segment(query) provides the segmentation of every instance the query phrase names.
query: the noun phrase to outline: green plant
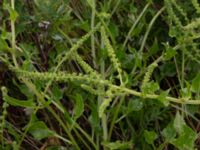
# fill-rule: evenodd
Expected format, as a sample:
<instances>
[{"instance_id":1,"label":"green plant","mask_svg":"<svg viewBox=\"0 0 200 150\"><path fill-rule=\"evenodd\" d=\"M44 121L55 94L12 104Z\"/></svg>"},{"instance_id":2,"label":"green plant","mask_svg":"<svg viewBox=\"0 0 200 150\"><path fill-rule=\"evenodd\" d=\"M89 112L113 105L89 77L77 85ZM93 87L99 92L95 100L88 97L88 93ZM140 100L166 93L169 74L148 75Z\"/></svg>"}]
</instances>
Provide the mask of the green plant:
<instances>
[{"instance_id":1,"label":"green plant","mask_svg":"<svg viewBox=\"0 0 200 150\"><path fill-rule=\"evenodd\" d=\"M200 101L200 77L197 71L199 64L199 16L199 5L197 1L185 2L169 0L160 1L152 0L143 1L115 0L103 1L89 0L85 1L59 0L55 2L51 0L43 1L38 0L17 2L13 0L9 1L4 0L1 14L3 14L0 39L0 61L6 69L0 70L0 84L2 88L2 94L0 100L2 113L1 118L1 137L2 149L25 149L30 148L39 149L131 149L195 149L198 145L198 128L199 124L198 113Z\"/></svg>"}]
</instances>

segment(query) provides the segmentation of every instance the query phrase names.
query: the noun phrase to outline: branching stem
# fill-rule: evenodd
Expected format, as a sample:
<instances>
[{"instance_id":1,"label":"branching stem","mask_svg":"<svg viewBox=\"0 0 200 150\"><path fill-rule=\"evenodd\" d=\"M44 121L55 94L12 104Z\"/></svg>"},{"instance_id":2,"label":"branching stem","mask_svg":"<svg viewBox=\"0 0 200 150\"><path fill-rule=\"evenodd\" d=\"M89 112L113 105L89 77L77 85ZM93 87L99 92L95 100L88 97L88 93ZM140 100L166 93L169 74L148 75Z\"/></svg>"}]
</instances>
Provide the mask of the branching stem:
<instances>
[{"instance_id":1,"label":"branching stem","mask_svg":"<svg viewBox=\"0 0 200 150\"><path fill-rule=\"evenodd\" d=\"M112 90L119 91L119 93L122 93L128 95L133 95L139 97L143 97L143 93L132 89L127 88L122 86L118 86L111 83L110 81L99 78L95 78L90 76L91 75L79 75L61 72L59 73L47 73L31 72L18 69L14 68L11 68L19 77L24 78L36 79L40 80L44 80L48 81L49 80L54 79L54 81L60 81L65 82L70 81L87 82L92 83L96 85L101 85L110 87ZM200 100L190 100L182 98L177 98L168 96L167 95L166 100L169 101L182 104L187 104L198 105L200 104ZM160 95L154 94L146 94L145 97L147 99L158 99Z\"/></svg>"}]
</instances>

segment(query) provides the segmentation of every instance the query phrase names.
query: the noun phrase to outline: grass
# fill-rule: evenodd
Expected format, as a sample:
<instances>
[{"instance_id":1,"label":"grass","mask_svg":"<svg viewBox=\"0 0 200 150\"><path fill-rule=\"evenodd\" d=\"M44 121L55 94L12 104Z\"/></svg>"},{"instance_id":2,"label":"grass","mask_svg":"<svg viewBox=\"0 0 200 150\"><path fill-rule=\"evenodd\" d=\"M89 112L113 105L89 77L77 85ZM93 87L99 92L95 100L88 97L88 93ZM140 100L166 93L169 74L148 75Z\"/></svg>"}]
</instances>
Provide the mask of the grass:
<instances>
[{"instance_id":1,"label":"grass","mask_svg":"<svg viewBox=\"0 0 200 150\"><path fill-rule=\"evenodd\" d=\"M122 149L170 149L191 150L199 148L199 132L200 76L198 69L200 65L199 60L199 13L200 7L197 1L183 2L169 0L159 1L154 0L150 1L108 0L110 1L82 0L70 1L62 0L54 1L50 0L42 1L37 0L16 2L15 0L7 1L3 0L0 10L2 17L0 27L0 84L1 88L0 103L1 114L0 121L0 133L1 149L78 149L115 150Z\"/></svg>"}]
</instances>

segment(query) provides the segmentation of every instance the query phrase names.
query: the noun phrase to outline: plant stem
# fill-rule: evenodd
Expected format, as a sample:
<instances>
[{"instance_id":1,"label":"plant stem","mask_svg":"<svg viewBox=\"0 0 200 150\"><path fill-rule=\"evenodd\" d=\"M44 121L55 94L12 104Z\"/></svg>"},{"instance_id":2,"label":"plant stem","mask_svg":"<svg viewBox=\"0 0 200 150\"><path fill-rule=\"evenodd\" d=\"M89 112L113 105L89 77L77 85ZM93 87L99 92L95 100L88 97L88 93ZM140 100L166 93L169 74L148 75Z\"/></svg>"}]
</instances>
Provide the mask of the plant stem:
<instances>
[{"instance_id":1,"label":"plant stem","mask_svg":"<svg viewBox=\"0 0 200 150\"><path fill-rule=\"evenodd\" d=\"M108 135L108 139L109 141L112 135L112 133L115 123L115 122L118 116L119 112L119 111L124 100L124 96L123 95L120 99L115 112L114 113L114 114L110 127Z\"/></svg>"},{"instance_id":2,"label":"plant stem","mask_svg":"<svg viewBox=\"0 0 200 150\"><path fill-rule=\"evenodd\" d=\"M18 65L15 54L16 52L16 45L15 41L16 43L15 38L16 38L15 29L15 22L12 18L11 20L11 32L12 40L11 44L12 48L12 56L13 62L16 67L18 67ZM15 0L11 0L11 7L14 11L15 9Z\"/></svg>"},{"instance_id":3,"label":"plant stem","mask_svg":"<svg viewBox=\"0 0 200 150\"><path fill-rule=\"evenodd\" d=\"M98 149L96 145L92 139L77 123L76 122L75 126L87 139L93 146L95 150L99 150Z\"/></svg>"},{"instance_id":4,"label":"plant stem","mask_svg":"<svg viewBox=\"0 0 200 150\"><path fill-rule=\"evenodd\" d=\"M160 9L152 19L147 29L143 39L142 42L139 52L142 53L143 50L146 43L147 38L154 23L158 17L165 9L165 7L164 7Z\"/></svg>"},{"instance_id":5,"label":"plant stem","mask_svg":"<svg viewBox=\"0 0 200 150\"><path fill-rule=\"evenodd\" d=\"M108 27L108 25L107 25L102 17L102 15L101 17L99 13L96 9L92 8L95 14L94 15L96 14L99 19L101 23L104 27L105 29L108 33L110 37L113 44L114 45L115 45L115 41L113 36ZM105 11L105 13L106 13L106 12Z\"/></svg>"},{"instance_id":6,"label":"plant stem","mask_svg":"<svg viewBox=\"0 0 200 150\"><path fill-rule=\"evenodd\" d=\"M95 32L99 29L100 25L100 24L99 22L96 26L95 28L94 26L94 30L92 30L85 35L79 40L78 40L76 44L72 45L72 46L69 51L69 52L66 53L58 63L53 72L56 73L64 62L74 53L75 53L80 46ZM51 79L47 84L45 89L44 92L45 94L47 91L54 79ZM70 44L72 44L71 40L69 40L70 42ZM66 36L65 37L68 39ZM61 29L60 31L62 31ZM63 31L62 33L64 33Z\"/></svg>"},{"instance_id":7,"label":"plant stem","mask_svg":"<svg viewBox=\"0 0 200 150\"><path fill-rule=\"evenodd\" d=\"M94 32L91 36L91 46L92 52L93 62L94 68L97 68L96 59L95 43L95 39ZM91 29L94 30L95 20L96 5L96 1L94 0L93 0L94 2L93 1L94 5L92 8L91 23Z\"/></svg>"},{"instance_id":8,"label":"plant stem","mask_svg":"<svg viewBox=\"0 0 200 150\"><path fill-rule=\"evenodd\" d=\"M102 120L103 134L103 140L106 141L108 140L108 136L107 123L107 116L105 114L102 116Z\"/></svg>"},{"instance_id":9,"label":"plant stem","mask_svg":"<svg viewBox=\"0 0 200 150\"><path fill-rule=\"evenodd\" d=\"M181 71L182 69L181 74L181 85L184 89L184 78L185 64L185 55L183 51L182 54L182 64Z\"/></svg>"},{"instance_id":10,"label":"plant stem","mask_svg":"<svg viewBox=\"0 0 200 150\"><path fill-rule=\"evenodd\" d=\"M67 127L63 122L61 119L50 106L47 106L47 108L56 119L62 127L72 142L74 146L75 146L77 150L80 149L78 145L73 137ZM35 85L30 82L29 82L25 79L23 79L23 81L29 89L31 89L37 97L39 103L43 105L45 105L45 103L44 96L40 93L39 93L35 87ZM27 132L29 127L28 126L24 133L23 138L24 138ZM21 145L22 141L21 141L19 145Z\"/></svg>"},{"instance_id":11,"label":"plant stem","mask_svg":"<svg viewBox=\"0 0 200 150\"><path fill-rule=\"evenodd\" d=\"M103 130L103 140L106 141L107 141L108 137L107 122L107 116L104 114L101 119L101 123ZM101 59L100 67L100 71L102 75L103 79L105 79L105 63L104 59ZM103 101L103 96L98 96L98 109L99 107ZM101 92L105 92L105 90L104 86L101 86L99 87ZM103 48L105 43L104 44L103 39L101 39L101 48ZM103 149L106 150L106 147L103 146Z\"/></svg>"},{"instance_id":12,"label":"plant stem","mask_svg":"<svg viewBox=\"0 0 200 150\"><path fill-rule=\"evenodd\" d=\"M138 23L146 11L147 9L150 5L150 3L147 3L146 5L138 17L134 22L134 23L128 33L128 35L127 35L125 40L123 44L123 49L124 49L128 41L131 36L131 35L135 28Z\"/></svg>"},{"instance_id":13,"label":"plant stem","mask_svg":"<svg viewBox=\"0 0 200 150\"><path fill-rule=\"evenodd\" d=\"M62 74L56 73L47 73L31 72L22 70L12 67L13 68L9 68L19 76L24 77L22 78L27 78L43 80L51 80L52 78L56 80L54 81L63 81L65 82L69 80L73 80L81 82L85 81L89 81L96 84L107 86L114 90L118 90L121 92L125 92L122 94L126 94L128 95L130 94L135 96L142 97L152 99L158 99L159 97L159 95L155 94L146 94L145 97L144 96L142 93L135 90L120 86L115 85L110 82L111 81L100 79L102 80L92 78L91 79L89 75L84 75L84 76L72 74L60 73ZM187 100L183 98L178 98L166 96L166 100L177 103L182 104L189 104L198 105L200 104L200 100Z\"/></svg>"}]
</instances>

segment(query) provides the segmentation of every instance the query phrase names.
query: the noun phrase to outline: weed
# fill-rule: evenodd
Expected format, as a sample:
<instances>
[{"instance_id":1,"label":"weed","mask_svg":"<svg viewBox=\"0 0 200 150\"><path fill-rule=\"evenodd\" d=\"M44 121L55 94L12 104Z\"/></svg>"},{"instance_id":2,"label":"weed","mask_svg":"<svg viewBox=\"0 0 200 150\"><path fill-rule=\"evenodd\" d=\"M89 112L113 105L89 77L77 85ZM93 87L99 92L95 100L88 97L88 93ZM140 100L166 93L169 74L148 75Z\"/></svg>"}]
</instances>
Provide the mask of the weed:
<instances>
[{"instance_id":1,"label":"weed","mask_svg":"<svg viewBox=\"0 0 200 150\"><path fill-rule=\"evenodd\" d=\"M200 22L199 17L200 7L197 0L188 1L186 2L170 0L158 1L148 1L112 0L106 1L86 0L59 0L55 2L51 0L41 1L37 0L27 1L3 0L0 14L3 15L0 31L0 79L1 93L0 102L1 106L0 129L1 149L99 149L123 149L198 149L199 145L198 133L199 129L200 77L198 69L200 65L199 42L199 30ZM5 72L13 74L6 79Z\"/></svg>"}]
</instances>

